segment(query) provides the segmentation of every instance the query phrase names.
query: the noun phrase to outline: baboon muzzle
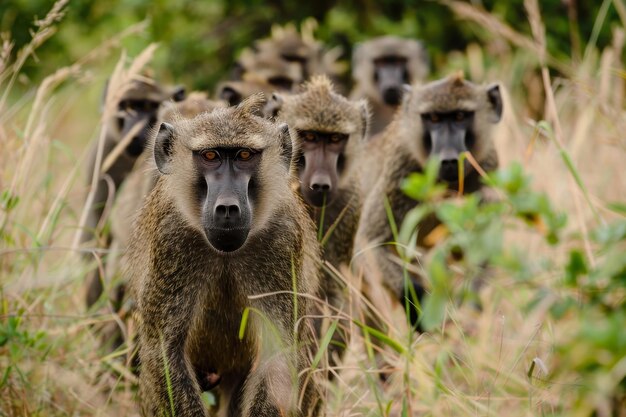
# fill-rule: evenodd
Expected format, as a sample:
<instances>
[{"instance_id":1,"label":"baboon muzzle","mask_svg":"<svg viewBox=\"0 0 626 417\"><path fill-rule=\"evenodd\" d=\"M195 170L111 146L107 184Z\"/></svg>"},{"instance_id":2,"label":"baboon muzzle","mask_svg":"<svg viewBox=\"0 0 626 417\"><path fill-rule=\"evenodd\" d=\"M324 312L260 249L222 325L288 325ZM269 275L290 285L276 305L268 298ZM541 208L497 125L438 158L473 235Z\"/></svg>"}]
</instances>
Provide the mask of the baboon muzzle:
<instances>
[{"instance_id":1,"label":"baboon muzzle","mask_svg":"<svg viewBox=\"0 0 626 417\"><path fill-rule=\"evenodd\" d=\"M338 179L337 166L339 155L333 152L325 152L322 146L317 149L306 152L304 156L305 165L301 177L301 192L306 202L311 205L316 207L320 207L333 201L334 193Z\"/></svg>"},{"instance_id":2,"label":"baboon muzzle","mask_svg":"<svg viewBox=\"0 0 626 417\"><path fill-rule=\"evenodd\" d=\"M209 243L217 250L223 252L232 252L242 247L246 241L250 230L251 218L247 192L249 176L238 176L226 170L218 183L211 183L208 188L207 198L204 207L204 230Z\"/></svg>"}]
</instances>

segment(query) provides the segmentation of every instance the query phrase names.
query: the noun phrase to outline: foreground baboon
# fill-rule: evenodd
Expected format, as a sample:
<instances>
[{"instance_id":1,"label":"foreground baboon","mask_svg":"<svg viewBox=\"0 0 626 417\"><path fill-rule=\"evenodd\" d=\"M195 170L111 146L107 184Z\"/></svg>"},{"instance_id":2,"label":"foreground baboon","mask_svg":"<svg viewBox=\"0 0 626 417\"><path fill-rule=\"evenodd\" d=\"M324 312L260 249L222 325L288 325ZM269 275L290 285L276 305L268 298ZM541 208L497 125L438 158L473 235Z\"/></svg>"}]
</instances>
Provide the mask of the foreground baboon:
<instances>
[{"instance_id":1,"label":"foreground baboon","mask_svg":"<svg viewBox=\"0 0 626 417\"><path fill-rule=\"evenodd\" d=\"M354 240L361 208L361 199L359 187L359 157L369 123L368 107L365 101L350 101L334 91L331 81L326 76L317 76L303 86L303 91L295 95L284 95L274 94L270 104L279 120L286 123L293 129L298 141L300 151L298 160L299 190L308 206L310 216L318 224L318 236L323 237L323 259L338 270L349 265L352 257ZM341 309L345 301L339 278L327 270L320 286L320 297L337 309ZM337 334L336 341L342 344L348 339ZM332 344L331 351L343 352L337 345Z\"/></svg>"},{"instance_id":2,"label":"foreground baboon","mask_svg":"<svg viewBox=\"0 0 626 417\"><path fill-rule=\"evenodd\" d=\"M152 190L158 178L158 171L154 163L152 152L144 152L138 159L133 170L128 176L122 185L111 212L110 252L107 261L105 270L106 282L114 284L113 290L109 295L115 313L120 314L120 318L123 322L131 309L133 302L125 297L127 281L122 277L116 277L119 272L119 256L123 254L129 243L132 229L132 224L136 214L143 204L144 199ZM172 123L180 120L192 118L200 114L211 111L217 108L227 106L226 102L209 100L205 93L191 92L184 101L174 102L166 102L160 107L158 121ZM117 321L108 324L102 331L102 339L109 351L115 351L124 341L122 332Z\"/></svg>"},{"instance_id":3,"label":"foreground baboon","mask_svg":"<svg viewBox=\"0 0 626 417\"><path fill-rule=\"evenodd\" d=\"M402 101L403 85L408 84L414 84L425 79L429 71L429 61L427 53L424 47L419 41L391 36L386 36L372 39L356 46L353 53L352 68L352 74L355 84L350 98L357 99L366 98L370 103L372 110L372 121L370 133L372 137L382 132L391 121L396 110Z\"/></svg>"},{"instance_id":4,"label":"foreground baboon","mask_svg":"<svg viewBox=\"0 0 626 417\"><path fill-rule=\"evenodd\" d=\"M309 296L317 291L320 256L313 225L302 202L291 186L294 174L293 145L287 125L279 125L254 115L261 103L260 97L253 97L236 106L203 114L193 119L161 124L155 139L154 156L160 176L137 218L127 256L127 271L130 277L132 294L137 304L140 357L140 391L144 416L158 416L170 413L179 417L209 415L200 394L218 381L220 415L243 416L316 415L317 391L304 371L310 364L307 351L312 335L304 317L311 311Z\"/></svg>"},{"instance_id":5,"label":"foreground baboon","mask_svg":"<svg viewBox=\"0 0 626 417\"><path fill-rule=\"evenodd\" d=\"M414 88L404 99L395 119L385 132L380 145L380 154L383 159L382 171L364 202L362 218L368 220L361 222L357 235L357 244L364 253L358 257L367 281L374 282L378 277L398 299L405 300L403 267L394 246L388 244L394 240L384 200L388 199L395 222L400 224L409 210L417 203L402 192L401 183L411 172L421 172L429 158L437 158L441 161L439 179L452 191L457 191L459 186L458 163L461 154L469 151L487 173L497 168L498 160L492 137L492 127L500 120L502 112L502 101L498 84L476 85L463 79L462 73L444 79ZM479 175L466 159L463 166L465 194L479 191L482 186ZM419 224L417 244L423 247L425 238L439 222L432 218ZM418 295L423 292L423 282L417 274L410 272L412 283ZM412 325L418 319L416 311L411 311Z\"/></svg>"},{"instance_id":6,"label":"foreground baboon","mask_svg":"<svg viewBox=\"0 0 626 417\"><path fill-rule=\"evenodd\" d=\"M103 213L106 205L112 203L120 186L132 169L145 147L149 131L154 127L160 105L165 101L171 99L177 102L185 98L185 90L181 87L167 89L152 80L143 78L131 80L128 85L122 86L122 93L116 105L117 111L104 125L105 133L104 143L101 161L107 163L107 157L127 135L133 135L131 140L110 166L106 166L103 174L95 173L101 177L97 183L94 197L90 206L86 223L81 235L81 243L93 240L97 236L97 232L102 229ZM88 307L94 304L102 293L102 282L98 270L94 270L88 275L86 301ZM90 152L87 170L87 181L91 184L98 153L98 143L94 143ZM109 241L106 239L98 244L107 248Z\"/></svg>"}]
</instances>

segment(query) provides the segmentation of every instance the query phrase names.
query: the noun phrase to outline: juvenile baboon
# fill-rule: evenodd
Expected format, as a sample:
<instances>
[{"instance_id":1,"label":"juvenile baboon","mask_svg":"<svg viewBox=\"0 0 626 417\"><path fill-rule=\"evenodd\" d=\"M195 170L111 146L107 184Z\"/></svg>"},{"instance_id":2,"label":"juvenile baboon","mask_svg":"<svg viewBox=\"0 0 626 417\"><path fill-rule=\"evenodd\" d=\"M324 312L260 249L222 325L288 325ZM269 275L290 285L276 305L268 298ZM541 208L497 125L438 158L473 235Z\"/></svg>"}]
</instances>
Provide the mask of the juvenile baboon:
<instances>
[{"instance_id":1,"label":"juvenile baboon","mask_svg":"<svg viewBox=\"0 0 626 417\"><path fill-rule=\"evenodd\" d=\"M317 76L303 86L301 94L283 96L275 93L270 104L277 113L277 119L287 123L294 131L300 149L298 162L299 190L308 206L309 215L318 224L318 236L323 236L323 259L336 268L349 265L352 257L354 240L361 208L361 199L359 187L359 155L368 128L369 116L366 100L351 101L335 92L331 81L325 76ZM339 278L327 271L322 277L319 296L337 309L341 309L345 301ZM338 336L336 342L345 343L347 338ZM333 344L330 351L343 351Z\"/></svg>"},{"instance_id":2,"label":"juvenile baboon","mask_svg":"<svg viewBox=\"0 0 626 417\"><path fill-rule=\"evenodd\" d=\"M350 98L357 99L366 98L370 103L372 110L372 124L370 132L370 136L378 135L390 123L397 108L402 101L403 85L408 84L414 84L425 79L429 72L429 61L427 52L420 41L409 39L405 39L393 36L386 36L372 39L357 45L353 53L352 66L352 74L355 84Z\"/></svg>"},{"instance_id":3,"label":"juvenile baboon","mask_svg":"<svg viewBox=\"0 0 626 417\"><path fill-rule=\"evenodd\" d=\"M166 89L155 82L147 79L134 79L127 85L123 86L123 92L117 104L117 112L104 124L105 134L102 161L106 161L107 157L127 135L134 134L132 138L125 149L105 171L98 182L93 201L89 209L87 220L81 235L81 243L90 241L97 237L98 230L102 229L101 223L104 209L108 202L112 202L120 186L132 169L145 147L149 132L157 121L157 116L160 105L166 100L181 101L185 96L185 90L181 87ZM86 300L88 308L94 304L102 293L102 282L98 271L94 270L89 274ZM91 184L98 152L98 143L94 143L90 152L87 170L87 183ZM107 248L108 238L98 244Z\"/></svg>"},{"instance_id":4,"label":"juvenile baboon","mask_svg":"<svg viewBox=\"0 0 626 417\"><path fill-rule=\"evenodd\" d=\"M357 246L364 251L359 259L367 281L374 282L379 276L387 288L400 300L405 300L403 268L394 246L387 244L394 240L384 200L388 199L395 222L400 224L409 210L416 206L416 202L404 194L401 189L402 182L411 172L421 172L429 158L437 158L441 161L439 179L452 191L458 191L458 161L461 154L469 151L485 171L491 171L497 168L498 160L492 137L492 127L500 120L503 107L498 84L477 85L463 79L462 73L421 86L417 86L407 94L394 120L385 132L380 145L383 162L382 171L364 202L362 218L368 220L361 222L357 235ZM480 176L466 160L463 165L465 194L481 190ZM438 223L436 219L429 219L419 224L417 243L422 247L424 237L428 235ZM413 285L418 295L423 292L421 277L410 272ZM418 311L411 311L411 318L415 325Z\"/></svg>"},{"instance_id":5,"label":"juvenile baboon","mask_svg":"<svg viewBox=\"0 0 626 417\"><path fill-rule=\"evenodd\" d=\"M261 103L260 97L253 97L236 106L205 113L193 119L161 124L154 142L154 157L160 176L137 218L127 256L132 294L137 303L140 356L140 391L144 416L158 416L171 413L179 417L210 415L199 394L219 381L219 415L240 416L317 415L317 391L303 370L310 366L307 348L312 336L304 318L310 311L309 298L298 296L317 292L320 256L313 225L302 202L291 186L294 174L293 145L287 125L279 125L254 115Z\"/></svg>"}]
</instances>

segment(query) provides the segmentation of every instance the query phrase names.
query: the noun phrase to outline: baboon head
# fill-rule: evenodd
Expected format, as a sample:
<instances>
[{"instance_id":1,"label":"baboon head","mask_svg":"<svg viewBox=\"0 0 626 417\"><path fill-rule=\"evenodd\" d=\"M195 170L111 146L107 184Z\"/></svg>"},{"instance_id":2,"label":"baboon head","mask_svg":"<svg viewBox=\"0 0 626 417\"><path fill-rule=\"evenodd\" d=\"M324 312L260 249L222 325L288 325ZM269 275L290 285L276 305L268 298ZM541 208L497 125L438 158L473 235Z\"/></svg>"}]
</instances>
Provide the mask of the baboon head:
<instances>
[{"instance_id":1,"label":"baboon head","mask_svg":"<svg viewBox=\"0 0 626 417\"><path fill-rule=\"evenodd\" d=\"M301 93L294 95L281 95L275 92L268 106L277 114L278 120L285 122L294 130L299 150L299 158L297 163L301 194L309 205L319 207L332 204L342 184L343 174L349 170L367 133L369 118L367 103L363 100L356 102L347 99L334 91L332 83L326 76L317 76L304 86Z\"/></svg>"},{"instance_id":2,"label":"baboon head","mask_svg":"<svg viewBox=\"0 0 626 417\"><path fill-rule=\"evenodd\" d=\"M219 84L217 88L216 95L220 100L223 100L232 106L239 104L245 99L255 94L262 93L268 98L276 89L269 84L260 80L240 80L238 81L226 81Z\"/></svg>"},{"instance_id":3,"label":"baboon head","mask_svg":"<svg viewBox=\"0 0 626 417\"><path fill-rule=\"evenodd\" d=\"M410 84L423 80L429 73L429 62L426 50L418 40L406 39L390 36L386 36L373 39L358 45L353 54L353 78L361 87L369 90L369 97L377 97L387 105L396 106L401 103L404 84Z\"/></svg>"},{"instance_id":4,"label":"baboon head","mask_svg":"<svg viewBox=\"0 0 626 417\"><path fill-rule=\"evenodd\" d=\"M158 113L158 120L164 122L172 123L180 119L190 119L202 113L211 111L217 108L226 107L229 103L219 100L216 101L208 99L207 93L194 91L189 94L184 100L176 102L164 102Z\"/></svg>"},{"instance_id":5,"label":"baboon head","mask_svg":"<svg viewBox=\"0 0 626 417\"><path fill-rule=\"evenodd\" d=\"M241 54L238 63L242 70L241 80L262 83L269 85L275 90L282 91L293 91L299 84L305 80L305 77L300 63L287 61L282 58L278 50L269 50L255 51L251 49L246 49Z\"/></svg>"},{"instance_id":6,"label":"baboon head","mask_svg":"<svg viewBox=\"0 0 626 417\"><path fill-rule=\"evenodd\" d=\"M190 225L205 235L212 248L221 253L233 252L244 246L249 236L259 230L286 205L280 203L291 194L289 188L293 173L292 164L293 145L287 124L279 125L255 115L262 103L262 96L252 96L236 107L220 108L187 120L182 119L172 124L161 123L155 138L154 155L157 167L166 182L166 188Z\"/></svg>"},{"instance_id":7,"label":"baboon head","mask_svg":"<svg viewBox=\"0 0 626 417\"><path fill-rule=\"evenodd\" d=\"M117 104L117 111L114 118L109 125L120 141L138 124L142 125L132 139L125 151L132 157L138 157L144 150L150 133L157 121L159 107L166 100L180 101L185 99L185 87L176 87L169 89L164 88L155 82L147 79L138 80L134 79L124 90L121 97Z\"/></svg>"},{"instance_id":8,"label":"baboon head","mask_svg":"<svg viewBox=\"0 0 626 417\"><path fill-rule=\"evenodd\" d=\"M312 33L307 36L302 36L293 25L288 25L284 27L275 26L270 37L257 42L255 46L259 53L275 52L278 57L284 61L297 64L301 68L303 80L307 79L312 75L316 74L321 68L323 56L323 45L312 38Z\"/></svg>"},{"instance_id":9,"label":"baboon head","mask_svg":"<svg viewBox=\"0 0 626 417\"><path fill-rule=\"evenodd\" d=\"M409 141L413 151L423 166L429 158L437 157L441 162L439 178L449 184L457 184L459 176L458 162L462 153L469 151L479 163L494 149L491 132L492 126L500 121L502 115L503 107L499 84L477 85L463 79L462 72L448 77L413 89L405 99L399 121L405 137L415 139ZM471 166L466 159L463 169L464 176L468 174Z\"/></svg>"}]
</instances>

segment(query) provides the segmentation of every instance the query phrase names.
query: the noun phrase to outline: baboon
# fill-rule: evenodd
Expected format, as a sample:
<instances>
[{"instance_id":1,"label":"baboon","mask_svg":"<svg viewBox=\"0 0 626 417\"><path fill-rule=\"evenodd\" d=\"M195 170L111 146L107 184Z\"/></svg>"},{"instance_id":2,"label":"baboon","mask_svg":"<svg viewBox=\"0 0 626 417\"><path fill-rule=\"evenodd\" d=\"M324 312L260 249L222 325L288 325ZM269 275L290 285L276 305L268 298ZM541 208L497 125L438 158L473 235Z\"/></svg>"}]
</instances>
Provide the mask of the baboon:
<instances>
[{"instance_id":1,"label":"baboon","mask_svg":"<svg viewBox=\"0 0 626 417\"><path fill-rule=\"evenodd\" d=\"M271 36L255 43L254 47L259 53L268 52L275 52L282 60L299 64L302 70L303 80L307 80L315 75L325 75L332 79L338 76L341 68L337 61L341 53L341 48L335 48L327 50L321 42L315 39L313 32L315 24L313 20L304 22L301 33L300 34L294 25L276 26L272 28Z\"/></svg>"},{"instance_id":2,"label":"baboon","mask_svg":"<svg viewBox=\"0 0 626 417\"><path fill-rule=\"evenodd\" d=\"M108 201L113 201L118 189L132 169L145 147L148 134L156 122L160 104L167 100L181 101L185 96L185 90L181 87L166 89L155 82L147 79L133 79L129 84L123 87L123 93L117 104L117 113L104 123L105 135L102 162L128 134L134 134L128 145L125 149L105 171L98 182L93 201L89 210L87 220L81 235L81 243L90 241L97 237L97 231L102 229L103 213ZM87 307L91 306L99 299L103 289L99 271L95 270L89 274L88 279L86 299ZM98 151L98 143L94 143L90 152L87 170L87 183L91 184ZM107 239L99 245L107 247L109 243Z\"/></svg>"},{"instance_id":3,"label":"baboon","mask_svg":"<svg viewBox=\"0 0 626 417\"><path fill-rule=\"evenodd\" d=\"M335 81L342 69L337 60L341 54L341 48L326 49L323 44L314 38L313 33L315 24L312 20L304 23L300 34L294 25L274 26L269 37L256 41L251 47L244 50L237 61L233 75L234 79L245 79L246 74L254 74L278 89L293 91L299 84L315 75L326 75Z\"/></svg>"},{"instance_id":4,"label":"baboon","mask_svg":"<svg viewBox=\"0 0 626 417\"><path fill-rule=\"evenodd\" d=\"M245 99L257 93L263 93L265 97L270 97L272 93L278 89L261 80L240 80L238 81L226 81L218 84L216 95L217 99L223 100L232 106L238 104Z\"/></svg>"},{"instance_id":5,"label":"baboon","mask_svg":"<svg viewBox=\"0 0 626 417\"><path fill-rule=\"evenodd\" d=\"M107 282L114 284L110 298L115 313L119 314L121 321L125 319L131 311L132 301L125 297L127 283L123 277L116 277L119 273L119 257L129 245L133 221L137 212L141 207L145 198L152 190L158 178L158 172L151 152L144 152L139 157L132 171L122 185L111 211L110 253L107 259L105 273ZM164 102L159 111L158 121L172 123L179 120L192 118L202 113L209 112L217 108L227 106L227 102L208 100L206 93L192 92L183 101L175 102ZM123 335L117 322L111 322L102 330L102 339L105 344L112 352L124 343Z\"/></svg>"},{"instance_id":6,"label":"baboon","mask_svg":"<svg viewBox=\"0 0 626 417\"><path fill-rule=\"evenodd\" d=\"M131 284L131 293L137 304L140 365L140 391L143 415L152 416L170 413L180 417L209 415L199 394L218 382L219 415L240 416L317 415L317 390L304 371L311 364L307 351L313 334L304 319L310 311L310 299L304 295L317 292L320 256L314 227L299 196L291 187L295 170L292 138L287 127L254 115L263 100L254 95L237 106L205 113L193 119L161 124L154 138L154 159L160 175L137 218L128 251L126 268Z\"/></svg>"},{"instance_id":7,"label":"baboon","mask_svg":"<svg viewBox=\"0 0 626 417\"><path fill-rule=\"evenodd\" d=\"M449 190L456 192L459 186L458 163L461 154L469 151L487 173L497 168L498 160L492 137L492 128L501 118L503 106L498 84L477 85L465 80L461 73L421 86L417 86L404 97L403 102L394 120L385 132L380 145L380 153L383 163L382 171L366 198L363 207L362 218L368 220L361 222L357 235L357 246L364 251L359 258L366 280L373 283L375 277L380 277L387 288L400 300L405 301L403 267L393 246L386 244L394 240L384 200L388 200L395 221L400 224L409 210L416 206L416 202L404 194L401 189L402 180L413 172L421 172L429 158L438 158L441 162L438 180L448 185ZM464 194L481 190L480 176L466 160L463 165L464 181ZM420 223L417 238L419 246L424 246L424 239L439 223L436 219L431 218ZM421 278L410 271L410 278L418 296L424 291ZM413 325L417 325L418 313L413 309L410 317Z\"/></svg>"},{"instance_id":8,"label":"baboon","mask_svg":"<svg viewBox=\"0 0 626 417\"><path fill-rule=\"evenodd\" d=\"M370 132L371 137L380 134L391 121L396 110L402 101L403 85L408 84L414 84L425 79L429 72L429 61L427 52L421 42L411 39L405 39L393 36L385 36L372 39L356 46L353 53L352 66L352 74L355 84L350 98L357 99L366 98L370 103L372 110L372 120Z\"/></svg>"},{"instance_id":9,"label":"baboon","mask_svg":"<svg viewBox=\"0 0 626 417\"><path fill-rule=\"evenodd\" d=\"M246 49L241 54L237 64L241 67L241 80L264 83L270 85L274 90L291 91L306 79L305 78L302 67L299 63L282 60L277 50L255 51L251 49Z\"/></svg>"},{"instance_id":10,"label":"baboon","mask_svg":"<svg viewBox=\"0 0 626 417\"><path fill-rule=\"evenodd\" d=\"M303 86L303 91L298 94L284 96L274 93L270 105L277 114L277 119L289 125L297 138L300 151L298 160L299 190L308 206L309 215L318 225L318 236L324 237L323 259L335 267L349 266L352 257L354 240L362 204L359 187L359 156L369 124L369 114L366 100L351 101L335 92L331 81L325 76L317 76ZM320 289L320 298L325 299L333 308L341 309L345 301L339 278L328 271L323 274ZM332 352L337 351L340 357L342 350L336 346L346 342L347 338L337 335L337 344L331 344L331 362L334 363Z\"/></svg>"}]
</instances>

